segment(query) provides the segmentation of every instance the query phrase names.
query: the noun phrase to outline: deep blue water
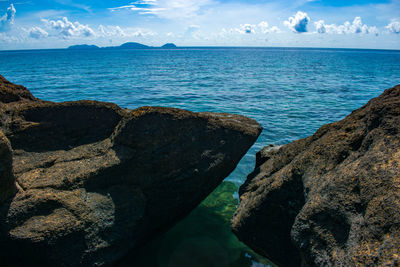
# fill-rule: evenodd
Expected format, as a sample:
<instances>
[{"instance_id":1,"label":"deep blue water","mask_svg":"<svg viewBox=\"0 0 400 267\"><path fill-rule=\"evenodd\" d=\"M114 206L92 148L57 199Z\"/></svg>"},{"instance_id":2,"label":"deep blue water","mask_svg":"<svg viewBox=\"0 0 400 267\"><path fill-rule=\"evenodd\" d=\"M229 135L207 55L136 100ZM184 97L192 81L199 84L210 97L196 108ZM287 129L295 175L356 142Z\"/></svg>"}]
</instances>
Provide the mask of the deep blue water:
<instances>
[{"instance_id":1,"label":"deep blue water","mask_svg":"<svg viewBox=\"0 0 400 267\"><path fill-rule=\"evenodd\" d=\"M245 115L257 120L263 126L264 130L257 142L251 149L228 180L240 185L254 166L255 152L267 144L284 144L311 134L324 124L342 119L353 110L365 104L368 100L381 94L384 90L400 83L400 51L372 50L269 48L186 48L173 50L110 50L76 51L68 50L0 51L0 74L11 81L26 86L35 96L46 100L57 101L88 99L113 102L127 108L135 108L145 105L176 107L196 111L228 112Z\"/></svg>"}]
</instances>

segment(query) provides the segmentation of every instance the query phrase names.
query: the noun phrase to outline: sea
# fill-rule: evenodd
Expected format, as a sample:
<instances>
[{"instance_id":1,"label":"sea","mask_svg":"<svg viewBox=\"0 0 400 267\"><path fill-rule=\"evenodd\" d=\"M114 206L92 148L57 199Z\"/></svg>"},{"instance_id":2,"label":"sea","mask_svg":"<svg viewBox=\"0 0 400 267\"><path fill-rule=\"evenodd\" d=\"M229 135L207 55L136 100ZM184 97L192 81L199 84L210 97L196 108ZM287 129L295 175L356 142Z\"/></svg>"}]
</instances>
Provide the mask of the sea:
<instances>
[{"instance_id":1,"label":"sea","mask_svg":"<svg viewBox=\"0 0 400 267\"><path fill-rule=\"evenodd\" d=\"M124 108L134 109L143 106L175 107L197 112L227 112L247 116L258 121L264 129L257 141L244 157L230 176L226 178L222 185L185 219L165 234L150 243L139 252L133 253L121 262L120 266L147 266L151 267L208 266L275 266L269 260L258 255L238 240L229 230L229 222L238 202L238 188L254 168L256 152L264 146L271 144L282 145L313 134L322 125L342 119L352 111L366 104L370 99L379 95L386 89L400 84L400 50L330 49L306 48L267 48L190 47L173 49L154 49L72 50L64 49L40 50L0 51L0 74L12 82L26 86L37 98L58 102L85 99L113 102Z\"/></svg>"}]
</instances>

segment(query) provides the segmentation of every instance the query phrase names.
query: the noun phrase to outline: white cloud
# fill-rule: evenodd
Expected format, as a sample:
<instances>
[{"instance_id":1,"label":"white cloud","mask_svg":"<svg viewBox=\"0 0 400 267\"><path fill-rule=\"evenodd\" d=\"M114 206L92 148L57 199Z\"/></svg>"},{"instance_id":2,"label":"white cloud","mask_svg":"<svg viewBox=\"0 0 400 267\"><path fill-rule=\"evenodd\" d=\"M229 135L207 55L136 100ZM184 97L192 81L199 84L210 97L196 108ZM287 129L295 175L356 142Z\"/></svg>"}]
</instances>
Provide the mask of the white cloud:
<instances>
[{"instance_id":1,"label":"white cloud","mask_svg":"<svg viewBox=\"0 0 400 267\"><path fill-rule=\"evenodd\" d=\"M200 26L196 25L191 25L186 28L186 32L190 32L189 33L197 31L200 29Z\"/></svg>"},{"instance_id":2,"label":"white cloud","mask_svg":"<svg viewBox=\"0 0 400 267\"><path fill-rule=\"evenodd\" d=\"M269 32L272 33L281 33L282 32L281 29L276 26L274 26L270 28Z\"/></svg>"},{"instance_id":3,"label":"white cloud","mask_svg":"<svg viewBox=\"0 0 400 267\"><path fill-rule=\"evenodd\" d=\"M225 34L231 34L235 32L237 33L244 34L258 34L263 33L261 34L276 33L280 33L281 31L277 26L270 27L268 22L264 21L262 21L256 25L250 24L242 24L238 27L240 28L229 29L231 30L222 29L222 33Z\"/></svg>"},{"instance_id":4,"label":"white cloud","mask_svg":"<svg viewBox=\"0 0 400 267\"><path fill-rule=\"evenodd\" d=\"M101 36L106 37L116 36L121 37L125 37L127 36L125 32L118 26L107 26L99 25L99 27L98 28Z\"/></svg>"},{"instance_id":5,"label":"white cloud","mask_svg":"<svg viewBox=\"0 0 400 267\"><path fill-rule=\"evenodd\" d=\"M241 24L239 28L235 30L238 30L236 31L242 34L250 34L255 33L255 31L256 25L248 24Z\"/></svg>"},{"instance_id":6,"label":"white cloud","mask_svg":"<svg viewBox=\"0 0 400 267\"><path fill-rule=\"evenodd\" d=\"M397 34L400 34L400 21L394 19L384 28L389 29L387 30L391 33Z\"/></svg>"},{"instance_id":7,"label":"white cloud","mask_svg":"<svg viewBox=\"0 0 400 267\"><path fill-rule=\"evenodd\" d=\"M9 43L19 43L21 42L21 38L18 36L13 36L6 33L4 33L0 32L0 42Z\"/></svg>"},{"instance_id":8,"label":"white cloud","mask_svg":"<svg viewBox=\"0 0 400 267\"><path fill-rule=\"evenodd\" d=\"M350 28L351 32L356 33L369 33L369 29L367 25L362 23L361 17L356 17L353 22L353 23Z\"/></svg>"},{"instance_id":9,"label":"white cloud","mask_svg":"<svg viewBox=\"0 0 400 267\"><path fill-rule=\"evenodd\" d=\"M268 22L264 21L261 22L257 25L260 30L263 34L272 33L279 33L282 31L276 26L269 27L269 26Z\"/></svg>"},{"instance_id":10,"label":"white cloud","mask_svg":"<svg viewBox=\"0 0 400 267\"><path fill-rule=\"evenodd\" d=\"M196 39L200 39L199 32L200 27L197 25L191 25L186 28L186 29L183 36L185 39L192 38Z\"/></svg>"},{"instance_id":11,"label":"white cloud","mask_svg":"<svg viewBox=\"0 0 400 267\"><path fill-rule=\"evenodd\" d=\"M1 17L0 18L0 31L4 31L9 29L10 25L14 24L15 17L16 11L13 4L11 4L7 9L5 14Z\"/></svg>"},{"instance_id":12,"label":"white cloud","mask_svg":"<svg viewBox=\"0 0 400 267\"><path fill-rule=\"evenodd\" d=\"M316 22L314 22L316 28L316 32L321 34L326 33L326 29L324 20L320 20Z\"/></svg>"},{"instance_id":13,"label":"white cloud","mask_svg":"<svg viewBox=\"0 0 400 267\"><path fill-rule=\"evenodd\" d=\"M261 22L255 25L256 24L242 24L237 28L229 28L231 29L222 28L220 32L217 35L218 37L223 38L232 38L234 37L239 39L243 39L243 35L248 35L250 37L245 40L264 40L265 42L265 34L274 33L281 33L282 31L276 26L274 26L270 27L269 23L265 21L261 21ZM252 38L250 38L251 34Z\"/></svg>"},{"instance_id":14,"label":"white cloud","mask_svg":"<svg viewBox=\"0 0 400 267\"><path fill-rule=\"evenodd\" d=\"M286 26L294 32L299 33L303 33L308 31L307 28L307 26L310 21L310 17L304 12L299 11L293 16L295 17L289 17L287 21L284 21L284 25Z\"/></svg>"},{"instance_id":15,"label":"white cloud","mask_svg":"<svg viewBox=\"0 0 400 267\"><path fill-rule=\"evenodd\" d=\"M203 7L213 4L215 2L212 0L144 0L131 3L131 4L109 9L112 11L122 10L125 9L138 12L139 14L148 15L154 15L161 18L173 19L190 18L196 16Z\"/></svg>"},{"instance_id":16,"label":"white cloud","mask_svg":"<svg viewBox=\"0 0 400 267\"><path fill-rule=\"evenodd\" d=\"M371 26L370 28L369 26L368 32L369 30L369 34L373 34L373 35L377 36L379 35L379 31L377 27L375 26Z\"/></svg>"},{"instance_id":17,"label":"white cloud","mask_svg":"<svg viewBox=\"0 0 400 267\"><path fill-rule=\"evenodd\" d=\"M269 26L268 22L264 21L263 21L259 23L258 26L261 30L263 33L268 33Z\"/></svg>"},{"instance_id":18,"label":"white cloud","mask_svg":"<svg viewBox=\"0 0 400 267\"><path fill-rule=\"evenodd\" d=\"M30 37L35 39L39 39L48 37L49 34L46 31L39 27L34 27L30 28L28 32Z\"/></svg>"},{"instance_id":19,"label":"white cloud","mask_svg":"<svg viewBox=\"0 0 400 267\"><path fill-rule=\"evenodd\" d=\"M101 37L119 37L123 38L130 37L141 37L154 36L157 34L156 33L150 30L137 28L127 28L123 29L119 26L107 26L99 25L98 30L98 34L95 34Z\"/></svg>"},{"instance_id":20,"label":"white cloud","mask_svg":"<svg viewBox=\"0 0 400 267\"><path fill-rule=\"evenodd\" d=\"M314 23L314 24L316 28L316 32L322 34L326 33L333 34L371 34L378 35L379 33L377 27L373 26L370 27L365 24L363 24L361 17L355 17L355 18L352 23L351 23L347 21L343 24L341 25L329 24L325 24L324 20L320 20Z\"/></svg>"},{"instance_id":21,"label":"white cloud","mask_svg":"<svg viewBox=\"0 0 400 267\"><path fill-rule=\"evenodd\" d=\"M60 20L52 20L42 19L42 22L44 22L46 26L52 30L53 30L64 38L73 37L90 37L95 36L95 34L93 30L87 25L80 24L79 22L71 22L65 17L64 17Z\"/></svg>"},{"instance_id":22,"label":"white cloud","mask_svg":"<svg viewBox=\"0 0 400 267\"><path fill-rule=\"evenodd\" d=\"M272 33L279 33L283 32L276 26L272 26L267 22L263 20L256 24L242 24L238 27L232 28L223 28L218 32L212 35L211 38L220 45L239 46L264 46L267 41L271 45L273 44L283 36L281 35L279 36Z\"/></svg>"},{"instance_id":23,"label":"white cloud","mask_svg":"<svg viewBox=\"0 0 400 267\"><path fill-rule=\"evenodd\" d=\"M143 37L154 36L158 34L154 32L149 30L139 29L137 29L127 34L127 36L138 37Z\"/></svg>"},{"instance_id":24,"label":"white cloud","mask_svg":"<svg viewBox=\"0 0 400 267\"><path fill-rule=\"evenodd\" d=\"M123 37L127 35L126 34L119 26L115 26L112 30L112 34L115 35Z\"/></svg>"}]
</instances>

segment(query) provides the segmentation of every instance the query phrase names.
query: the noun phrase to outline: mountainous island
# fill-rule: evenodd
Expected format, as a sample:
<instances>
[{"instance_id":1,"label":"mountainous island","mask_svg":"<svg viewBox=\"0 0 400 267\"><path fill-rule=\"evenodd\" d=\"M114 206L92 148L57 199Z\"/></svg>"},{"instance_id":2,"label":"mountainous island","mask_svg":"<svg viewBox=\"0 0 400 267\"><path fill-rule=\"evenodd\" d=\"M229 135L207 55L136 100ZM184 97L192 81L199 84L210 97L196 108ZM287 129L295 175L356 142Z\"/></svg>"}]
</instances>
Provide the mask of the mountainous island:
<instances>
[{"instance_id":1,"label":"mountainous island","mask_svg":"<svg viewBox=\"0 0 400 267\"><path fill-rule=\"evenodd\" d=\"M148 46L146 45L135 42L128 42L124 43L119 46L115 46L101 47L94 45L83 44L79 45L73 45L68 47L67 49L74 50L87 50L108 49L174 49L178 47L175 44L171 43L164 44L163 46L159 47Z\"/></svg>"}]
</instances>

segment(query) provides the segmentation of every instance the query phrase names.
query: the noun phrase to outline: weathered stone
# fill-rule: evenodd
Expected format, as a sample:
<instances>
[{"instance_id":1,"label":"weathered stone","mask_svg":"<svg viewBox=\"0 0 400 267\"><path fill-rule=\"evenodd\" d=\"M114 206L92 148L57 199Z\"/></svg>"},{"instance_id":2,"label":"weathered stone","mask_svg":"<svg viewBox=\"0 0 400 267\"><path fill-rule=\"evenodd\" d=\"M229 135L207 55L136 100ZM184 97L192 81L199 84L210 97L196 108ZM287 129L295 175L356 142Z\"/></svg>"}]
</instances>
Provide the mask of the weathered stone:
<instances>
[{"instance_id":1,"label":"weathered stone","mask_svg":"<svg viewBox=\"0 0 400 267\"><path fill-rule=\"evenodd\" d=\"M185 216L219 185L221 181L233 171L239 161L261 132L261 126L253 120L237 115L209 113L197 113L171 108L145 107L134 110L124 110L113 104L90 101L55 103L40 101L22 101L12 104L3 102L2 129L10 141L13 148L13 158L14 174L20 189L18 193L0 207L0 256L4 265L94 266L114 263L129 252L170 227Z\"/></svg>"},{"instance_id":2,"label":"weathered stone","mask_svg":"<svg viewBox=\"0 0 400 267\"><path fill-rule=\"evenodd\" d=\"M8 81L2 76L0 74L0 102L3 103L10 103L20 101L18 102L27 101L33 101L37 100L25 87L20 85L16 85Z\"/></svg>"},{"instance_id":3,"label":"weathered stone","mask_svg":"<svg viewBox=\"0 0 400 267\"><path fill-rule=\"evenodd\" d=\"M12 171L12 152L9 140L8 140L4 134L0 130L0 204L8 198L12 196L16 193L15 178Z\"/></svg>"},{"instance_id":4,"label":"weathered stone","mask_svg":"<svg viewBox=\"0 0 400 267\"><path fill-rule=\"evenodd\" d=\"M313 136L282 146L279 150L259 154L256 167L240 190L240 204L232 221L232 229L239 238L259 253L268 257L283 266L298 266L302 264L307 266L397 266L400 262L400 86L396 86L371 101L342 120L322 127Z\"/></svg>"}]
</instances>

